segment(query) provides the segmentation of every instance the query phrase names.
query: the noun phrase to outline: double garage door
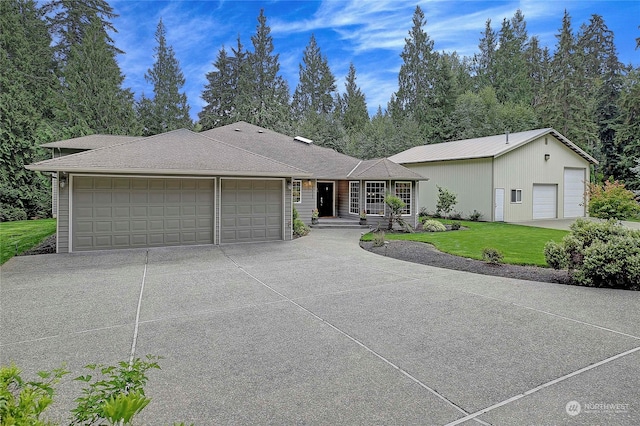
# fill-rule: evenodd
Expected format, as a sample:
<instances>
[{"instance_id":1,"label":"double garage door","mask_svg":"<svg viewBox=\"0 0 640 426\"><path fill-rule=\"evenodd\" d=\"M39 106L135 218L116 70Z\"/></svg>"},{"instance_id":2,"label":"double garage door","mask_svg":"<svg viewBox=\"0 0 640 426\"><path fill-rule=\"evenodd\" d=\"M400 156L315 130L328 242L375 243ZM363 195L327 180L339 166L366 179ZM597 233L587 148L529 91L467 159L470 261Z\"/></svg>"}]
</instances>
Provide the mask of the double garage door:
<instances>
[{"instance_id":1,"label":"double garage door","mask_svg":"<svg viewBox=\"0 0 640 426\"><path fill-rule=\"evenodd\" d=\"M214 179L177 179L100 177L78 176L73 180L71 238L73 251L119 248L149 247L214 243L215 209L215 198ZM220 242L264 241L282 239L282 181L240 180L222 179L220 215Z\"/></svg>"}]
</instances>

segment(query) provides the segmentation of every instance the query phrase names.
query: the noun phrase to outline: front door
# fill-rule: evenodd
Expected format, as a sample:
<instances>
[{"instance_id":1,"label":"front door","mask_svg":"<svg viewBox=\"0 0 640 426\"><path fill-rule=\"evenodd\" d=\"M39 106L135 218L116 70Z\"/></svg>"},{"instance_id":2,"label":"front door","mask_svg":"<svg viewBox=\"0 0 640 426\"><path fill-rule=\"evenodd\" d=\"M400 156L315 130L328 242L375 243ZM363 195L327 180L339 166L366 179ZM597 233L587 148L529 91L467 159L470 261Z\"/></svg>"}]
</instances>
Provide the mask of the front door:
<instances>
[{"instance_id":1,"label":"front door","mask_svg":"<svg viewBox=\"0 0 640 426\"><path fill-rule=\"evenodd\" d=\"M317 182L317 206L319 213L319 217L327 217L334 216L334 182Z\"/></svg>"},{"instance_id":2,"label":"front door","mask_svg":"<svg viewBox=\"0 0 640 426\"><path fill-rule=\"evenodd\" d=\"M494 221L498 222L504 221L504 192L505 192L504 188L495 188L495 200Z\"/></svg>"}]
</instances>

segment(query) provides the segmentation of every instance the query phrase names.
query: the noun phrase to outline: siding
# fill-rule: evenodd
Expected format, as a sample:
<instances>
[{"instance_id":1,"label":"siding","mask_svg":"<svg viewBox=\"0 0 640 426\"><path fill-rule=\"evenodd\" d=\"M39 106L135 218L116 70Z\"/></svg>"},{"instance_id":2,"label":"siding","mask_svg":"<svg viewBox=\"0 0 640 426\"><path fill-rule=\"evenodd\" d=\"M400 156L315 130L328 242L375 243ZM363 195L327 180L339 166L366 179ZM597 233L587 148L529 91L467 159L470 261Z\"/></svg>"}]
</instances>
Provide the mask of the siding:
<instances>
[{"instance_id":1,"label":"siding","mask_svg":"<svg viewBox=\"0 0 640 426\"><path fill-rule=\"evenodd\" d=\"M69 176L67 184L64 188L59 188L57 192L57 225L56 248L56 253L68 253L69 251L70 224L69 203L70 191L73 184L73 176Z\"/></svg>"},{"instance_id":2,"label":"siding","mask_svg":"<svg viewBox=\"0 0 640 426\"><path fill-rule=\"evenodd\" d=\"M359 215L353 215L349 213L349 181L343 180L336 182L335 187L337 192L336 197L337 217L353 218L359 218Z\"/></svg>"},{"instance_id":3,"label":"siding","mask_svg":"<svg viewBox=\"0 0 640 426\"><path fill-rule=\"evenodd\" d=\"M457 203L453 209L461 213L463 217L468 217L475 209L483 214L483 220L492 220L493 215L492 172L492 159L472 159L470 160L444 161L431 163L405 164L406 167L428 178L430 180L420 182L419 187L417 211L424 207L431 213L435 212L438 196L437 186L447 189L457 195Z\"/></svg>"},{"instance_id":4,"label":"siding","mask_svg":"<svg viewBox=\"0 0 640 426\"><path fill-rule=\"evenodd\" d=\"M533 220L533 184L546 184L557 185L557 207L556 218L564 217L564 168L576 168L589 170L589 163L551 135L546 135L521 147L503 155L495 159L494 172L494 187L499 188L505 188L504 220L508 222L515 222ZM522 203L510 203L510 189L522 189ZM550 155L549 160L545 160L545 153Z\"/></svg>"},{"instance_id":5,"label":"siding","mask_svg":"<svg viewBox=\"0 0 640 426\"><path fill-rule=\"evenodd\" d=\"M301 202L294 205L299 214L299 218L307 225L311 224L311 218L312 212L316 207L316 180L302 180Z\"/></svg>"}]
</instances>

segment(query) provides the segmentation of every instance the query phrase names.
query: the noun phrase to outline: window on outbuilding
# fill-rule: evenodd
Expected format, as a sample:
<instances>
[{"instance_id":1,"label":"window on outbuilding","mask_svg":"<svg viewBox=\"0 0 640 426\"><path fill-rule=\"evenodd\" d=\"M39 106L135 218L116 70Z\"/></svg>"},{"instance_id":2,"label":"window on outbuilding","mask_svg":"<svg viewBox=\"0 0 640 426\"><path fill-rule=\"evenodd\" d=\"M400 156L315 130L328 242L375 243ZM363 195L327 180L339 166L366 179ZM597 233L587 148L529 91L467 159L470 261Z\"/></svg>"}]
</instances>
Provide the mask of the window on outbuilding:
<instances>
[{"instance_id":1,"label":"window on outbuilding","mask_svg":"<svg viewBox=\"0 0 640 426\"><path fill-rule=\"evenodd\" d=\"M406 204L402 211L402 215L411 215L411 182L395 182L395 195L402 200Z\"/></svg>"},{"instance_id":2,"label":"window on outbuilding","mask_svg":"<svg viewBox=\"0 0 640 426\"><path fill-rule=\"evenodd\" d=\"M385 205L384 200L385 196L386 184L384 181L367 181L365 185L366 185L366 214L374 215L385 216Z\"/></svg>"},{"instance_id":3,"label":"window on outbuilding","mask_svg":"<svg viewBox=\"0 0 640 426\"><path fill-rule=\"evenodd\" d=\"M512 189L511 192L511 203L522 203L522 190L520 189Z\"/></svg>"},{"instance_id":4,"label":"window on outbuilding","mask_svg":"<svg viewBox=\"0 0 640 426\"><path fill-rule=\"evenodd\" d=\"M360 202L359 198L360 192L360 181L350 181L349 186L349 212L352 214L360 214Z\"/></svg>"},{"instance_id":5,"label":"window on outbuilding","mask_svg":"<svg viewBox=\"0 0 640 426\"><path fill-rule=\"evenodd\" d=\"M292 194L293 202L296 203L301 203L301 195L302 181L300 180L293 180L292 183Z\"/></svg>"}]
</instances>

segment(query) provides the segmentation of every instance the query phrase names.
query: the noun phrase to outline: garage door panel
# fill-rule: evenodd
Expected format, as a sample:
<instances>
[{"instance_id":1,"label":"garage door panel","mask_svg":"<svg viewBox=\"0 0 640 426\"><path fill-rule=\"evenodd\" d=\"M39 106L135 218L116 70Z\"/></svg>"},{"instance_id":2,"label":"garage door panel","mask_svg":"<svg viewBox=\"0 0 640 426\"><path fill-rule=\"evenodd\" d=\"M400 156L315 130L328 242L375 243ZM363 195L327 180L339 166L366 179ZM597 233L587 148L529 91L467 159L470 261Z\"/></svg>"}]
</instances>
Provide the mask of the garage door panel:
<instances>
[{"instance_id":1,"label":"garage door panel","mask_svg":"<svg viewBox=\"0 0 640 426\"><path fill-rule=\"evenodd\" d=\"M533 184L533 219L549 219L557 217L557 185L537 184Z\"/></svg>"},{"instance_id":2,"label":"garage door panel","mask_svg":"<svg viewBox=\"0 0 640 426\"><path fill-rule=\"evenodd\" d=\"M283 211L282 192L283 180L232 180L224 179L221 183L221 239L221 243L278 240L282 239L282 229Z\"/></svg>"},{"instance_id":3,"label":"garage door panel","mask_svg":"<svg viewBox=\"0 0 640 426\"><path fill-rule=\"evenodd\" d=\"M564 174L564 197L563 210L565 218L583 217L585 215L584 198L586 187L585 169L565 169Z\"/></svg>"},{"instance_id":4,"label":"garage door panel","mask_svg":"<svg viewBox=\"0 0 640 426\"><path fill-rule=\"evenodd\" d=\"M82 250L190 244L209 244L213 242L213 180L174 179L130 178L77 177L74 181L73 196L74 203L72 232L73 250ZM187 192L182 195L183 187Z\"/></svg>"}]
</instances>

